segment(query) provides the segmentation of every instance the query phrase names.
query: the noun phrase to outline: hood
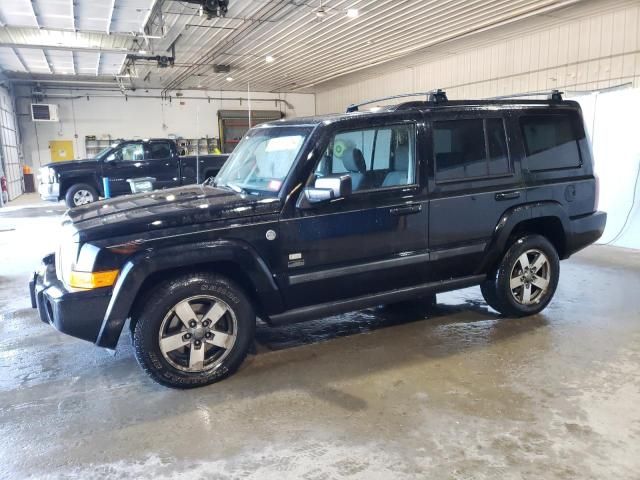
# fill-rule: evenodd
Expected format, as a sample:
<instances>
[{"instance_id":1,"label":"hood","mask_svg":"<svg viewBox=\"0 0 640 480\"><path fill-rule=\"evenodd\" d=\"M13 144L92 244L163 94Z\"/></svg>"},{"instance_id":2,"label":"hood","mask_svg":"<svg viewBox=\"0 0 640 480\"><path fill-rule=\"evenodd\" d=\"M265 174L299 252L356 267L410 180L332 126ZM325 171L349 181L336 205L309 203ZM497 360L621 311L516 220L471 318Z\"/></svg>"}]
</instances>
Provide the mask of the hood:
<instances>
[{"instance_id":1,"label":"hood","mask_svg":"<svg viewBox=\"0 0 640 480\"><path fill-rule=\"evenodd\" d=\"M46 164L42 167L48 167L53 168L58 171L63 170L74 170L86 167L94 169L98 162L96 159L79 159L81 160L64 161L54 162Z\"/></svg>"},{"instance_id":2,"label":"hood","mask_svg":"<svg viewBox=\"0 0 640 480\"><path fill-rule=\"evenodd\" d=\"M83 238L105 238L177 227L207 223L260 215L277 213L280 209L280 199L270 196L252 195L237 193L229 190L200 185L191 185L175 188L113 198L100 201L68 210L66 216Z\"/></svg>"}]
</instances>

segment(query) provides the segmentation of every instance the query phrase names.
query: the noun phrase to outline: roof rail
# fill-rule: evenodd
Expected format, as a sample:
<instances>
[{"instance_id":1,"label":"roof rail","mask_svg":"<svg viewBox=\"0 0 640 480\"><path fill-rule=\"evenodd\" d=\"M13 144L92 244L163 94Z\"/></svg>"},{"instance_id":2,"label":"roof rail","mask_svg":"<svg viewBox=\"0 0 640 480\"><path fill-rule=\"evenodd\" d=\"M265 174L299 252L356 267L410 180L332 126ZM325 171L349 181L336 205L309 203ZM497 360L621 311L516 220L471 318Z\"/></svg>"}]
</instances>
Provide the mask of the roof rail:
<instances>
[{"instance_id":1,"label":"roof rail","mask_svg":"<svg viewBox=\"0 0 640 480\"><path fill-rule=\"evenodd\" d=\"M555 89L550 92L546 91L534 92L519 94L491 97L490 100L498 100L516 98L521 98L535 96L541 96L546 95L549 100L558 102L563 100L562 95L565 93Z\"/></svg>"},{"instance_id":2,"label":"roof rail","mask_svg":"<svg viewBox=\"0 0 640 480\"><path fill-rule=\"evenodd\" d=\"M359 107L365 105L381 101L391 100L392 99L426 95L428 102L439 103L448 101L447 96L445 91L441 89L438 89L425 92L410 93L384 97L365 101L360 103L349 105L346 110L347 113L358 111Z\"/></svg>"}]
</instances>

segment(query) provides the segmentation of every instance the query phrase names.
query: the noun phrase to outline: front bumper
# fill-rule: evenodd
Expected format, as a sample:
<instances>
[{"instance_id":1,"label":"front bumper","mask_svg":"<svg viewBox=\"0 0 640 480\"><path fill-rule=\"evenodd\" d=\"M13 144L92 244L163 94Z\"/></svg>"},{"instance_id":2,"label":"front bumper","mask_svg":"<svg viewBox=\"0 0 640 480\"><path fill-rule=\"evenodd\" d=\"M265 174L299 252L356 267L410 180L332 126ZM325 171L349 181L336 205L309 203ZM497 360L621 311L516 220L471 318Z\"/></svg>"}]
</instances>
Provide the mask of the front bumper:
<instances>
[{"instance_id":1,"label":"front bumper","mask_svg":"<svg viewBox=\"0 0 640 480\"><path fill-rule=\"evenodd\" d=\"M570 230L567 234L566 257L567 257L595 242L602 236L606 225L607 213L599 211L594 213L570 219Z\"/></svg>"},{"instance_id":2,"label":"front bumper","mask_svg":"<svg viewBox=\"0 0 640 480\"><path fill-rule=\"evenodd\" d=\"M58 278L56 274L54 253L44 258L40 269L34 273L33 278L29 284L30 294L33 308L37 308L42 321L51 325L61 332L75 337L95 343L97 339L112 293L112 287L89 290L69 290Z\"/></svg>"},{"instance_id":3,"label":"front bumper","mask_svg":"<svg viewBox=\"0 0 640 480\"><path fill-rule=\"evenodd\" d=\"M58 201L59 197L60 183L39 183L38 190L38 194L39 192L41 198L46 201Z\"/></svg>"}]
</instances>

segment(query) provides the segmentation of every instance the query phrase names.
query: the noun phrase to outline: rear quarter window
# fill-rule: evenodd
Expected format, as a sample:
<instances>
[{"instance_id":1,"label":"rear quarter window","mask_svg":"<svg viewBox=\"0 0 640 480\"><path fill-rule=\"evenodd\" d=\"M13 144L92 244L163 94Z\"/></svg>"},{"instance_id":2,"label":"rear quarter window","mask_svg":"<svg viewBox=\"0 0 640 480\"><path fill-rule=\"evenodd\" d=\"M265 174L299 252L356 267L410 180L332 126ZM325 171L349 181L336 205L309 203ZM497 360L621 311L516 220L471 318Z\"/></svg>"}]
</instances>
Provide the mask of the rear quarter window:
<instances>
[{"instance_id":1,"label":"rear quarter window","mask_svg":"<svg viewBox=\"0 0 640 480\"><path fill-rule=\"evenodd\" d=\"M573 168L579 168L582 164L578 142L584 138L584 132L579 116L573 112L569 114L527 115L520 117L520 124L524 141L529 170L534 171Z\"/></svg>"}]
</instances>

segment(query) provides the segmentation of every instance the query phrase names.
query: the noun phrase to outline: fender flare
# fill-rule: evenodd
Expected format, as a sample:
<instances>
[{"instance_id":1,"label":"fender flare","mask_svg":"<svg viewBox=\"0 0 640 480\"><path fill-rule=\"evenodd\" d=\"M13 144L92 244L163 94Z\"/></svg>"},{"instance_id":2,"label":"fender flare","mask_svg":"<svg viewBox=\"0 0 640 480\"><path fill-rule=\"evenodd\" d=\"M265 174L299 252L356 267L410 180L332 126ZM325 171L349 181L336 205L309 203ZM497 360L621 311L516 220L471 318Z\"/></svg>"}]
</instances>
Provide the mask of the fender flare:
<instances>
[{"instance_id":1,"label":"fender flare","mask_svg":"<svg viewBox=\"0 0 640 480\"><path fill-rule=\"evenodd\" d=\"M130 314L131 309L145 280L152 274L162 271L219 261L234 262L249 278L259 299L267 298L271 305L276 304L275 309L282 308L280 292L267 265L257 252L249 245L243 242L231 240L218 240L216 241L176 245L168 247L148 249L132 256L123 266L117 280L96 341L97 346L115 349L124 325Z\"/></svg>"},{"instance_id":2,"label":"fender flare","mask_svg":"<svg viewBox=\"0 0 640 480\"><path fill-rule=\"evenodd\" d=\"M67 191L74 185L82 183L85 183L97 189L98 194L101 195L104 193L101 183L96 179L96 175L90 173L85 175L73 175L65 177L60 177L59 183L60 187L59 194L59 199L64 199Z\"/></svg>"},{"instance_id":3,"label":"fender flare","mask_svg":"<svg viewBox=\"0 0 640 480\"><path fill-rule=\"evenodd\" d=\"M496 226L491 239L486 248L485 258L479 268L478 272L485 272L499 259L506 248L509 239L513 231L517 225L526 220L544 218L555 218L561 222L564 232L570 232L570 220L566 211L559 202L551 201L545 201L519 205L506 210L501 217Z\"/></svg>"}]
</instances>

